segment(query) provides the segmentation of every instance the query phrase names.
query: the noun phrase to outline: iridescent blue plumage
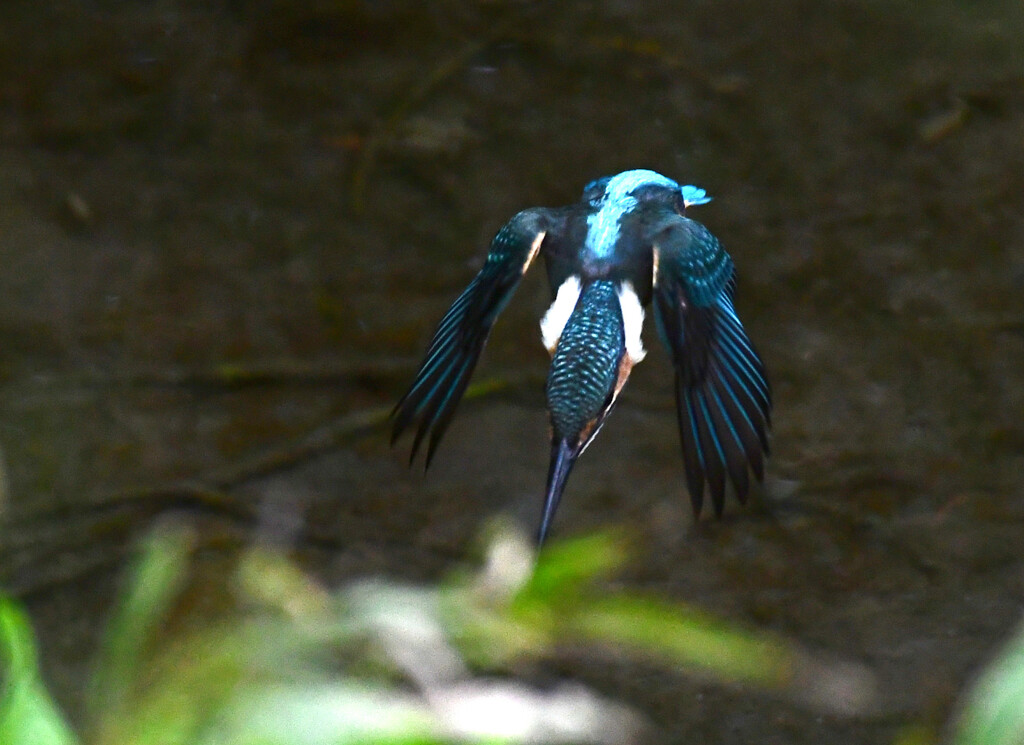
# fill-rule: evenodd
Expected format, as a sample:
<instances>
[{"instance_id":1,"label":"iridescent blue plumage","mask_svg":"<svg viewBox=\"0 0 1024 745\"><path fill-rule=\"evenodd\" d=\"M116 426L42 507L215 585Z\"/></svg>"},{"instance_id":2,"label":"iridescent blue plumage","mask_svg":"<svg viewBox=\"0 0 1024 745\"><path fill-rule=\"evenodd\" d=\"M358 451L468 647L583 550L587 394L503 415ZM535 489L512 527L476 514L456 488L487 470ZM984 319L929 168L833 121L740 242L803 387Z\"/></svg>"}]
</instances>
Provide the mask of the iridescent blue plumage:
<instances>
[{"instance_id":1,"label":"iridescent blue plumage","mask_svg":"<svg viewBox=\"0 0 1024 745\"><path fill-rule=\"evenodd\" d=\"M618 384L621 364L627 353L622 310L615 283L608 280L597 280L583 289L558 341L549 372L546 390L552 429L552 446L551 471L540 532L541 541L546 534L574 462L597 433L614 402L614 392Z\"/></svg>"},{"instance_id":2,"label":"iridescent blue plumage","mask_svg":"<svg viewBox=\"0 0 1024 745\"><path fill-rule=\"evenodd\" d=\"M587 217L587 230L584 248L596 258L602 259L614 257L620 236L622 218L636 209L640 203L633 193L640 186L649 187L653 186L676 190L680 187L673 181L652 171L642 170L635 170L622 173L607 180L604 185L604 193L598 209Z\"/></svg>"},{"instance_id":3,"label":"iridescent blue plumage","mask_svg":"<svg viewBox=\"0 0 1024 745\"><path fill-rule=\"evenodd\" d=\"M428 466L465 389L494 321L504 308L536 253L543 236L544 215L536 211L523 211L501 229L492 241L491 250L482 269L445 315L435 333L414 383L392 411L395 420L392 442L415 420L419 422L411 453L411 461L428 431L430 435L426 461Z\"/></svg>"},{"instance_id":4,"label":"iridescent blue plumage","mask_svg":"<svg viewBox=\"0 0 1024 745\"><path fill-rule=\"evenodd\" d=\"M770 428L771 395L764 368L733 308L734 270L730 257L705 227L683 217L664 232L654 249L660 259L654 307L659 332L672 355L676 371L677 411L689 491L695 512L700 513L706 478L716 515L722 514L727 476L732 481L737 497L744 502L749 489L748 466L760 481L763 477L763 461L769 450L766 431Z\"/></svg>"},{"instance_id":5,"label":"iridescent blue plumage","mask_svg":"<svg viewBox=\"0 0 1024 745\"><path fill-rule=\"evenodd\" d=\"M557 437L569 438L579 434L587 425L598 417L617 378L619 364L625 352L622 314L614 283L606 279L592 282L582 293L564 329L552 360L547 385L547 397L553 430Z\"/></svg>"},{"instance_id":6,"label":"iridescent blue plumage","mask_svg":"<svg viewBox=\"0 0 1024 745\"><path fill-rule=\"evenodd\" d=\"M537 253L544 256L554 302L542 322L542 336L553 357L546 388L552 431L550 467L539 541L544 539L574 463L600 429L636 363L644 357L640 334L644 305L653 302L658 330L675 366L677 412L688 486L695 513L700 514L706 483L717 515L722 513L727 480L732 482L737 497L744 502L749 489L748 469L762 480L770 425L771 393L762 364L732 306L735 284L732 260L706 228L684 216L687 207L711 201L703 189L678 183L653 171L634 170L589 182L577 204L555 209L538 208L522 211L496 235L483 268L442 319L413 384L395 408L394 437L416 422L413 455L429 433L428 464L460 400L492 325Z\"/></svg>"}]
</instances>

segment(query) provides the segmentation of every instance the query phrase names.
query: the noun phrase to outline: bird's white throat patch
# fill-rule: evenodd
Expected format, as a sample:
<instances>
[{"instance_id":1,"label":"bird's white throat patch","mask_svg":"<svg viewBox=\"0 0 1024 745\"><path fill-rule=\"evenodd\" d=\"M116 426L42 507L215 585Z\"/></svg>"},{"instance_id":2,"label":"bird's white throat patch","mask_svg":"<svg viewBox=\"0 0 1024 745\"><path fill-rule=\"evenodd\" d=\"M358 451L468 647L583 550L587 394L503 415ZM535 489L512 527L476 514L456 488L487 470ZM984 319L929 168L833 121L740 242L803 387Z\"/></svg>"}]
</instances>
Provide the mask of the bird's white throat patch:
<instances>
[{"instance_id":1,"label":"bird's white throat patch","mask_svg":"<svg viewBox=\"0 0 1024 745\"><path fill-rule=\"evenodd\" d=\"M632 364L640 362L646 356L646 351L643 345L641 335L645 313L631 282L623 281L617 291L623 319L626 350Z\"/></svg>"},{"instance_id":2,"label":"bird's white throat patch","mask_svg":"<svg viewBox=\"0 0 1024 745\"><path fill-rule=\"evenodd\" d=\"M542 319L540 323L543 344L553 357L562 333L578 301L581 291L580 277L573 275L566 279L559 288L554 301Z\"/></svg>"}]
</instances>

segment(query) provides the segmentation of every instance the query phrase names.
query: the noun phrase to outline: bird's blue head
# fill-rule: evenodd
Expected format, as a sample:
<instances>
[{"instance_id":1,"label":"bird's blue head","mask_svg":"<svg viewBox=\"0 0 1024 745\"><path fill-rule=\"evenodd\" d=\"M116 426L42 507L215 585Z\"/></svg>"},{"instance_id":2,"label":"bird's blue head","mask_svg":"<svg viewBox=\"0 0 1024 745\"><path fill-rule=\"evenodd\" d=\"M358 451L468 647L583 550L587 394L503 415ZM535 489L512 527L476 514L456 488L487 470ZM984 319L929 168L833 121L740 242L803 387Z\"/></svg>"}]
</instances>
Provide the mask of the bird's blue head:
<instances>
[{"instance_id":1,"label":"bird's blue head","mask_svg":"<svg viewBox=\"0 0 1024 745\"><path fill-rule=\"evenodd\" d=\"M712 199L704 189L691 185L681 185L671 179L651 170L637 169L593 180L584 187L582 198L597 209L608 202L612 202L627 208L636 204L628 205L623 203L631 199L636 203L640 202L634 196L634 192L644 187L653 187L658 191L671 193L679 198L684 208L707 203Z\"/></svg>"},{"instance_id":2,"label":"bird's blue head","mask_svg":"<svg viewBox=\"0 0 1024 745\"><path fill-rule=\"evenodd\" d=\"M708 203L711 199L704 189L691 185L681 185L671 179L651 170L637 169L594 180L584 188L582 198L591 211L587 219L587 233L585 247L592 258L601 259L610 257L616 249L623 217L652 203L658 204L681 213L688 207Z\"/></svg>"}]
</instances>

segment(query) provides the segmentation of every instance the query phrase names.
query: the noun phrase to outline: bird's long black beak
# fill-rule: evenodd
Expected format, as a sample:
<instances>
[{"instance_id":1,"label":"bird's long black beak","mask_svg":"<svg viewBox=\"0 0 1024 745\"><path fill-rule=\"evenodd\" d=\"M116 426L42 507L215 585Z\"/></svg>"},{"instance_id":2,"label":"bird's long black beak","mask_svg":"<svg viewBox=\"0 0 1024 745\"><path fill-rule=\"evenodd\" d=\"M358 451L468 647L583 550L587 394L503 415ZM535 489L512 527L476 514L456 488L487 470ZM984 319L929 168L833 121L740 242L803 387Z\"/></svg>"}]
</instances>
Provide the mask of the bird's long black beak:
<instances>
[{"instance_id":1,"label":"bird's long black beak","mask_svg":"<svg viewBox=\"0 0 1024 745\"><path fill-rule=\"evenodd\" d=\"M556 438L552 442L551 457L547 485L547 490L543 515L537 539L538 549L543 543L557 509L569 475L581 451L579 447L571 444L568 440Z\"/></svg>"}]
</instances>

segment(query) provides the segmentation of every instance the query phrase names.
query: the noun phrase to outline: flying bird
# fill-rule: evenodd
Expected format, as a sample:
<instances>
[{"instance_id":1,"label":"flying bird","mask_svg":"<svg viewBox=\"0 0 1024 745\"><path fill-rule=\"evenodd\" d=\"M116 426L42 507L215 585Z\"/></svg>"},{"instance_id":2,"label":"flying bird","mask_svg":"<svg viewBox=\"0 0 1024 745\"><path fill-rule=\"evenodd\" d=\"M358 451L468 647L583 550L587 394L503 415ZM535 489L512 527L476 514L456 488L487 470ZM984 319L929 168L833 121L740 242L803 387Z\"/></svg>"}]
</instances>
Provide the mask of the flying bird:
<instances>
[{"instance_id":1,"label":"flying bird","mask_svg":"<svg viewBox=\"0 0 1024 745\"><path fill-rule=\"evenodd\" d=\"M393 443L409 427L416 425L410 462L429 433L426 460L428 466L463 394L492 326L538 254L544 257L553 301L540 323L542 340L552 358L545 391L551 426L551 456L538 542L546 537L575 461L594 439L615 404L633 368L646 354L641 338L645 307L653 304L656 327L674 365L676 407L687 485L695 517L700 515L707 488L717 517L723 513L727 480L742 504L750 489L749 473L763 481L772 399L764 366L734 309L735 273L732 259L706 227L686 216L688 208L711 201L703 188L683 185L651 170L631 170L588 183L577 203L557 208L530 208L516 214L495 236L482 269L442 318L411 386L393 410Z\"/></svg>"}]
</instances>

